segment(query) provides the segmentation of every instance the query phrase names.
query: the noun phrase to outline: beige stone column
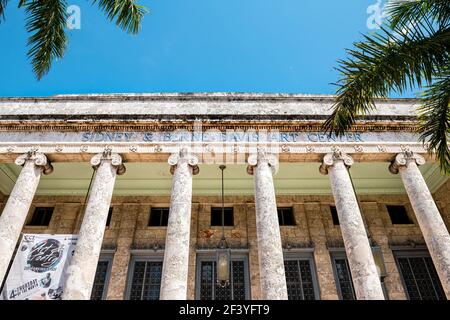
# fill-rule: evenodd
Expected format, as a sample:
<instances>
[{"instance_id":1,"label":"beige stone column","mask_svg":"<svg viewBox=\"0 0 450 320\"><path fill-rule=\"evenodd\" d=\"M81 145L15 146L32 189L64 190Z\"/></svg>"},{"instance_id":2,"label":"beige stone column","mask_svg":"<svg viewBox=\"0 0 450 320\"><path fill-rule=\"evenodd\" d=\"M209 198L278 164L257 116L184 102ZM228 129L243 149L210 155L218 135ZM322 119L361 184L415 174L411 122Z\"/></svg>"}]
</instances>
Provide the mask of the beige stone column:
<instances>
[{"instance_id":1,"label":"beige stone column","mask_svg":"<svg viewBox=\"0 0 450 320\"><path fill-rule=\"evenodd\" d=\"M340 152L325 155L319 171L323 174L329 174L331 183L332 192L334 197L344 244L357 299L362 300L384 300L384 296L379 276L376 267L370 245L356 198L347 168L353 164L353 159L349 156Z\"/></svg>"},{"instance_id":2,"label":"beige stone column","mask_svg":"<svg viewBox=\"0 0 450 320\"><path fill-rule=\"evenodd\" d=\"M442 218L418 166L425 163L425 159L420 155L410 152L406 152L397 155L388 169L395 174L399 172L417 219L419 225L446 295L447 299L450 299L450 236Z\"/></svg>"},{"instance_id":3,"label":"beige stone column","mask_svg":"<svg viewBox=\"0 0 450 320\"><path fill-rule=\"evenodd\" d=\"M188 277L189 257L189 250L192 191L192 177L199 173L198 162L198 158L184 149L179 153L173 154L169 157L168 162L171 166L171 172L173 175L170 209L166 237L162 274L160 296L161 300L187 300Z\"/></svg>"},{"instance_id":4,"label":"beige stone column","mask_svg":"<svg viewBox=\"0 0 450 320\"><path fill-rule=\"evenodd\" d=\"M125 171L121 156L117 154L109 152L105 152L96 155L91 159L91 163L95 170L91 188L86 206L85 212L79 233L74 255L67 271L67 278L62 300L89 300L94 280L101 249L105 228L107 218L117 173L122 175Z\"/></svg>"},{"instance_id":5,"label":"beige stone column","mask_svg":"<svg viewBox=\"0 0 450 320\"><path fill-rule=\"evenodd\" d=\"M283 253L278 219L275 193L273 181L273 176L276 172L278 168L278 161L274 155L260 151L256 154L250 155L248 159L248 173L254 176L255 207L256 211L256 225L261 288L261 298L264 300L288 300L287 288L285 275Z\"/></svg>"},{"instance_id":6,"label":"beige stone column","mask_svg":"<svg viewBox=\"0 0 450 320\"><path fill-rule=\"evenodd\" d=\"M44 154L35 152L31 152L20 155L14 162L23 167L18 177L0 217L0 285L6 274L7 269L14 252L15 247L20 236L21 231L23 227L39 182L42 173L47 174L52 172L53 168Z\"/></svg>"}]
</instances>

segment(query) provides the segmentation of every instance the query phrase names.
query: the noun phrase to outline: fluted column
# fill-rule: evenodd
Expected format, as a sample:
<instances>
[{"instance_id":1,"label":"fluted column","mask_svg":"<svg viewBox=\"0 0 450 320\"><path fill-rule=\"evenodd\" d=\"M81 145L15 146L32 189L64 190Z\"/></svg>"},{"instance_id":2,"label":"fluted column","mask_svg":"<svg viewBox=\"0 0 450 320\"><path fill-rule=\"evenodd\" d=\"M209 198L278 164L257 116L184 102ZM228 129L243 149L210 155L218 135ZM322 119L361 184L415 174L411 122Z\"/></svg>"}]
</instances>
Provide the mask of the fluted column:
<instances>
[{"instance_id":1,"label":"fluted column","mask_svg":"<svg viewBox=\"0 0 450 320\"><path fill-rule=\"evenodd\" d=\"M339 220L346 253L351 273L357 299L362 300L384 300L383 292L379 276L376 267L370 245L360 211L347 168L353 164L353 160L349 155L338 152L325 155L319 171L323 174L329 174L331 183L331 187L334 198Z\"/></svg>"},{"instance_id":2,"label":"fluted column","mask_svg":"<svg viewBox=\"0 0 450 320\"><path fill-rule=\"evenodd\" d=\"M67 271L67 278L62 299L65 300L89 300L90 297L100 253L109 209L117 173L122 175L125 171L121 156L117 154L106 151L103 153L97 154L91 159L91 163L95 170L91 188L79 234L74 254L70 265Z\"/></svg>"},{"instance_id":3,"label":"fluted column","mask_svg":"<svg viewBox=\"0 0 450 320\"><path fill-rule=\"evenodd\" d=\"M418 165L425 164L425 159L420 155L409 152L397 154L389 169L394 174L400 173L400 175L414 211L420 228L446 295L447 299L450 299L450 236L432 196L420 171Z\"/></svg>"},{"instance_id":4,"label":"fluted column","mask_svg":"<svg viewBox=\"0 0 450 320\"><path fill-rule=\"evenodd\" d=\"M273 181L273 175L277 172L278 166L278 159L272 154L268 154L260 150L257 154L250 155L248 159L248 166L247 171L254 176L255 207L256 213L256 222L261 289L261 298L265 300L288 300L287 288L285 275L283 253L279 226L275 193Z\"/></svg>"},{"instance_id":5,"label":"fluted column","mask_svg":"<svg viewBox=\"0 0 450 320\"><path fill-rule=\"evenodd\" d=\"M168 162L171 166L171 172L173 175L170 209L166 234L164 258L162 273L160 296L160 300L187 300L189 254L190 226L191 214L192 192L192 181L193 175L199 174L198 159L195 155L190 154L187 150L183 149L179 153L173 154L169 157Z\"/></svg>"},{"instance_id":6,"label":"fluted column","mask_svg":"<svg viewBox=\"0 0 450 320\"><path fill-rule=\"evenodd\" d=\"M42 173L49 174L53 171L53 168L45 155L41 153L33 152L20 155L15 161L16 165L23 166L11 193L0 217L0 285L4 278L10 261L13 255L15 247L20 236L21 231L23 227L39 182Z\"/></svg>"}]
</instances>

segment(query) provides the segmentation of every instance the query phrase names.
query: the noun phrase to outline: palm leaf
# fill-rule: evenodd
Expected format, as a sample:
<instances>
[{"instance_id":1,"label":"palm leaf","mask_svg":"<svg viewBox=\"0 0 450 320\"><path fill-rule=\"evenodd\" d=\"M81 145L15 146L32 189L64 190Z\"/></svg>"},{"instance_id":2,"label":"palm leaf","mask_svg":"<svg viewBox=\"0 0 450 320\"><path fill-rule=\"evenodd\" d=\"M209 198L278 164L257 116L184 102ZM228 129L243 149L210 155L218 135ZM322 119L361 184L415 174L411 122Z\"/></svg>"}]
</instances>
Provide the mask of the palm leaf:
<instances>
[{"instance_id":1,"label":"palm leaf","mask_svg":"<svg viewBox=\"0 0 450 320\"><path fill-rule=\"evenodd\" d=\"M446 0L399 0L388 2L387 7L388 15L392 16L391 23L391 27L394 28L401 25L405 25L426 19L438 22L440 28L448 27L450 23L450 1Z\"/></svg>"},{"instance_id":2,"label":"palm leaf","mask_svg":"<svg viewBox=\"0 0 450 320\"><path fill-rule=\"evenodd\" d=\"M28 56L32 61L33 71L40 80L49 70L53 60L59 58L63 57L67 42L66 38L65 29L67 16L66 11L66 2L63 0L33 0L20 3L25 7L26 15L26 29L31 35L28 40L28 44L30 48L28 52Z\"/></svg>"},{"instance_id":3,"label":"palm leaf","mask_svg":"<svg viewBox=\"0 0 450 320\"><path fill-rule=\"evenodd\" d=\"M434 75L439 72L440 68L448 63L450 48L450 29L442 30L432 30L423 23L419 29L405 33L403 29L388 30L383 28L384 34L378 34L371 36L365 36L366 41L355 43L356 49L348 50L349 59L339 61L340 65L338 69L342 75L340 80L336 83L338 87L337 96L332 115L325 121L324 128L328 131L333 131L341 135L353 125L358 115L368 113L375 108L373 99L377 97L386 97L393 89L401 93L408 89L425 84L430 85Z\"/></svg>"},{"instance_id":4,"label":"palm leaf","mask_svg":"<svg viewBox=\"0 0 450 320\"><path fill-rule=\"evenodd\" d=\"M0 23L5 20L4 14L7 4L8 0L0 0Z\"/></svg>"},{"instance_id":5,"label":"palm leaf","mask_svg":"<svg viewBox=\"0 0 450 320\"><path fill-rule=\"evenodd\" d=\"M438 75L433 83L424 93L423 99L424 103L419 110L419 119L421 123L418 130L422 133L421 140L429 144L428 149L431 152L435 151L439 160L441 171L445 173L450 173L450 152L448 143L450 131L450 67L447 67L442 73Z\"/></svg>"},{"instance_id":6,"label":"palm leaf","mask_svg":"<svg viewBox=\"0 0 450 320\"><path fill-rule=\"evenodd\" d=\"M112 21L115 20L117 25L124 30L130 33L136 34L139 31L143 17L147 13L147 9L145 7L138 4L133 0L93 0L93 3L98 3L99 8L106 13L108 19Z\"/></svg>"}]
</instances>

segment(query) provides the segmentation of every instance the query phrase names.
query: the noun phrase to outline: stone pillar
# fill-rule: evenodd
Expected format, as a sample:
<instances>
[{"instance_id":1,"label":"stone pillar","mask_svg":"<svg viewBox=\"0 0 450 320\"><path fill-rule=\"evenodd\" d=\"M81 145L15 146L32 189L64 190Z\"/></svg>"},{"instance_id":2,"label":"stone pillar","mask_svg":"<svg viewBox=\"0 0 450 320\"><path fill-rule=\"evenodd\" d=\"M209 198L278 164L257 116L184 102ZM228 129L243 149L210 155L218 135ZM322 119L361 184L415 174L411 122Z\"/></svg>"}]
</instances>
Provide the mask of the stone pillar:
<instances>
[{"instance_id":1,"label":"stone pillar","mask_svg":"<svg viewBox=\"0 0 450 320\"><path fill-rule=\"evenodd\" d=\"M276 200L273 180L273 176L276 172L278 168L278 161L275 156L271 154L267 154L263 151L258 151L258 153L249 156L248 161L249 165L247 169L248 173L254 176L255 207L256 213L256 225L261 288L261 299L266 300L288 300L287 288L285 275L283 253L278 220Z\"/></svg>"},{"instance_id":2,"label":"stone pillar","mask_svg":"<svg viewBox=\"0 0 450 320\"><path fill-rule=\"evenodd\" d=\"M192 177L199 173L198 162L198 158L194 155L190 154L185 148L178 153L173 154L169 157L168 162L171 166L171 172L173 175L170 209L166 237L163 267L162 272L160 296L161 300L187 300L188 277L190 229L192 193Z\"/></svg>"},{"instance_id":3,"label":"stone pillar","mask_svg":"<svg viewBox=\"0 0 450 320\"><path fill-rule=\"evenodd\" d=\"M325 155L319 171L323 174L329 174L331 182L331 187L334 198L347 257L351 273L357 299L362 300L384 300L384 296L379 276L376 267L370 245L356 198L347 168L353 164L353 159L349 156L340 152Z\"/></svg>"},{"instance_id":4,"label":"stone pillar","mask_svg":"<svg viewBox=\"0 0 450 320\"><path fill-rule=\"evenodd\" d=\"M418 166L425 163L425 159L420 155L407 151L396 156L389 168L390 172L395 174L399 172L417 219L419 225L446 295L447 299L450 299L450 236L442 218Z\"/></svg>"},{"instance_id":5,"label":"stone pillar","mask_svg":"<svg viewBox=\"0 0 450 320\"><path fill-rule=\"evenodd\" d=\"M33 152L20 155L14 162L23 167L18 177L0 217L0 285L4 278L22 229L23 227L39 182L42 173L49 174L53 171L53 168L45 155L41 153Z\"/></svg>"},{"instance_id":6,"label":"stone pillar","mask_svg":"<svg viewBox=\"0 0 450 320\"><path fill-rule=\"evenodd\" d=\"M62 297L63 300L89 300L94 280L101 249L105 228L107 218L117 173L120 175L126 172L120 155L106 151L103 153L97 154L91 159L91 163L95 170L91 188L86 206L85 212L79 233L74 255L67 271L67 278L66 283Z\"/></svg>"}]
</instances>

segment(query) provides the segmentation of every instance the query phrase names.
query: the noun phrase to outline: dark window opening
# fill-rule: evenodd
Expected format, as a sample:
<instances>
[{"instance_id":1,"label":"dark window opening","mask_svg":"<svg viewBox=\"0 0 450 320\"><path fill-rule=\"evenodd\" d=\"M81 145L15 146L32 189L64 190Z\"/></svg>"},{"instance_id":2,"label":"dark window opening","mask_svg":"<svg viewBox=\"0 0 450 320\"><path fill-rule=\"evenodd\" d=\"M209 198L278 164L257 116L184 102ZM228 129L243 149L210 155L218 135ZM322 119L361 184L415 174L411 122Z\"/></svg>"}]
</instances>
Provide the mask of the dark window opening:
<instances>
[{"instance_id":1,"label":"dark window opening","mask_svg":"<svg viewBox=\"0 0 450 320\"><path fill-rule=\"evenodd\" d=\"M136 261L134 264L133 274L132 276L130 294L130 300L159 300L160 294L160 290L162 270L163 261Z\"/></svg>"},{"instance_id":2,"label":"dark window opening","mask_svg":"<svg viewBox=\"0 0 450 320\"><path fill-rule=\"evenodd\" d=\"M48 226L50 222L54 209L53 207L36 207L30 220L27 225L30 226Z\"/></svg>"},{"instance_id":3,"label":"dark window opening","mask_svg":"<svg viewBox=\"0 0 450 320\"><path fill-rule=\"evenodd\" d=\"M388 214L389 214L392 224L413 224L413 223L409 217L404 206L400 205L387 205Z\"/></svg>"},{"instance_id":4,"label":"dark window opening","mask_svg":"<svg viewBox=\"0 0 450 320\"><path fill-rule=\"evenodd\" d=\"M211 226L222 226L222 208L220 207L212 207L211 210ZM225 207L224 210L224 226L234 226L234 216L233 207Z\"/></svg>"},{"instance_id":5,"label":"dark window opening","mask_svg":"<svg viewBox=\"0 0 450 320\"><path fill-rule=\"evenodd\" d=\"M397 259L401 275L410 300L446 300L445 294L432 261L431 257L403 257Z\"/></svg>"},{"instance_id":6,"label":"dark window opening","mask_svg":"<svg viewBox=\"0 0 450 320\"><path fill-rule=\"evenodd\" d=\"M168 224L169 208L151 208L149 223L148 225L151 226L167 226Z\"/></svg>"},{"instance_id":7,"label":"dark window opening","mask_svg":"<svg viewBox=\"0 0 450 320\"><path fill-rule=\"evenodd\" d=\"M291 226L296 225L295 222L293 211L293 208L291 207L284 207L282 208L277 208L278 217L279 225L282 226Z\"/></svg>"},{"instance_id":8,"label":"dark window opening","mask_svg":"<svg viewBox=\"0 0 450 320\"><path fill-rule=\"evenodd\" d=\"M330 206L330 210L333 223L333 225L340 225L336 207L334 206Z\"/></svg>"},{"instance_id":9,"label":"dark window opening","mask_svg":"<svg viewBox=\"0 0 450 320\"><path fill-rule=\"evenodd\" d=\"M108 213L106 224L107 227L111 226L110 225L112 215L113 209L113 207L110 207Z\"/></svg>"},{"instance_id":10,"label":"dark window opening","mask_svg":"<svg viewBox=\"0 0 450 320\"><path fill-rule=\"evenodd\" d=\"M348 262L346 258L340 258L338 259L334 259L335 274L337 279L336 280L339 293L342 300L356 300L355 292L353 286L352 279Z\"/></svg>"},{"instance_id":11,"label":"dark window opening","mask_svg":"<svg viewBox=\"0 0 450 320\"><path fill-rule=\"evenodd\" d=\"M230 285L223 287L219 286L216 281L216 261L201 261L200 266L200 300L246 300L246 294L245 265L243 260L235 260L231 262L231 270Z\"/></svg>"},{"instance_id":12,"label":"dark window opening","mask_svg":"<svg viewBox=\"0 0 450 320\"><path fill-rule=\"evenodd\" d=\"M315 293L313 281L313 276L310 261L308 260L285 260L284 263L285 269L285 273L289 300L315 300Z\"/></svg>"},{"instance_id":13,"label":"dark window opening","mask_svg":"<svg viewBox=\"0 0 450 320\"><path fill-rule=\"evenodd\" d=\"M91 300L101 300L103 299L106 287L107 278L109 262L108 260L100 260L98 263L96 271L95 277L91 294Z\"/></svg>"}]
</instances>

